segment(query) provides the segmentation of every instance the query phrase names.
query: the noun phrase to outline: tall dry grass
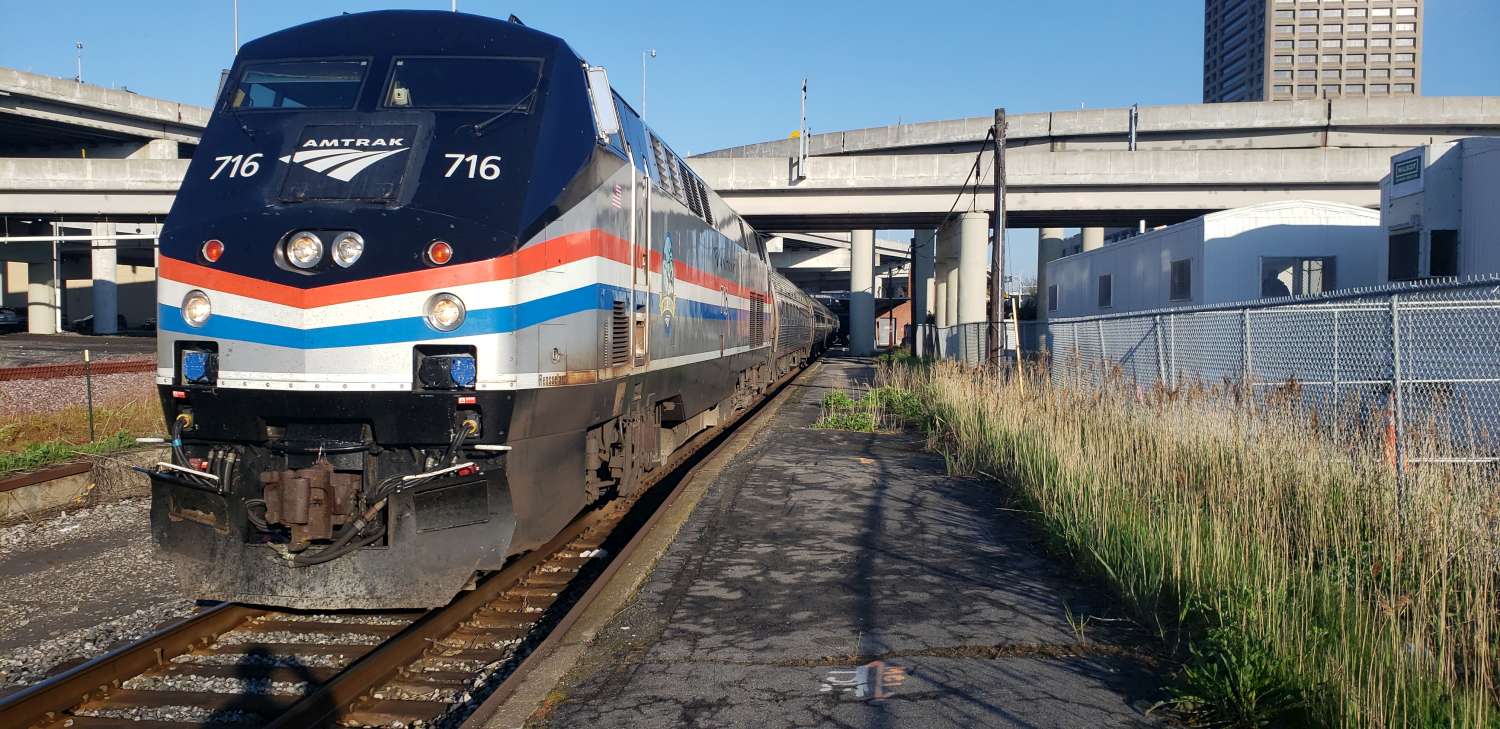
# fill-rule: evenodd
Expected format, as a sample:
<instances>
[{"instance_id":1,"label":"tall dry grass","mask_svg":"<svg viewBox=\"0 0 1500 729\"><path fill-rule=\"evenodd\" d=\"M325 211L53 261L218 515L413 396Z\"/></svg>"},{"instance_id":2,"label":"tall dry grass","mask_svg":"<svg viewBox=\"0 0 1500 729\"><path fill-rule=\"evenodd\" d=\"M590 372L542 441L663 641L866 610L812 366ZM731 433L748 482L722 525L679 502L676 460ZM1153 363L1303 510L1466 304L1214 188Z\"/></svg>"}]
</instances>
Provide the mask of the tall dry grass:
<instances>
[{"instance_id":1,"label":"tall dry grass","mask_svg":"<svg viewBox=\"0 0 1500 729\"><path fill-rule=\"evenodd\" d=\"M1177 704L1196 718L1225 725L1270 726L1296 724L1360 727L1497 727L1497 652L1500 648L1497 521L1500 507L1494 471L1470 465L1414 468L1405 480L1403 503L1397 504L1397 482L1377 443L1332 443L1323 429L1291 410L1267 414L1209 394L1196 398L1151 397L1126 388L1084 393L1050 386L1041 377L1003 377L943 363L913 366L896 363L883 366L878 383L915 396L933 448L943 451L953 471L989 473L1005 480L1037 512L1047 532L1083 566L1107 577L1137 614L1168 641L1193 645Z\"/></svg>"}]
</instances>

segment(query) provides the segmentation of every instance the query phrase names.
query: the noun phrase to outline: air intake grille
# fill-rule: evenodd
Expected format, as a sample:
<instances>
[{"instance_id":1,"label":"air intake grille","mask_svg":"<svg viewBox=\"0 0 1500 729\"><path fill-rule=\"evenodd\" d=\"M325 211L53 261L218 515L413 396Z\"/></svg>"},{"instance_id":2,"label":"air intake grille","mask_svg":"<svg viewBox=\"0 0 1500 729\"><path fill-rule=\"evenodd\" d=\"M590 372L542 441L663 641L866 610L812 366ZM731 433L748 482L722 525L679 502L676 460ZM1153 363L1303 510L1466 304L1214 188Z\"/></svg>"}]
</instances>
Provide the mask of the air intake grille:
<instances>
[{"instance_id":1,"label":"air intake grille","mask_svg":"<svg viewBox=\"0 0 1500 729\"><path fill-rule=\"evenodd\" d=\"M605 358L608 366L614 367L626 364L629 360L629 336L630 320L628 302L621 300L615 300L612 307L610 326L607 332L605 346Z\"/></svg>"},{"instance_id":2,"label":"air intake grille","mask_svg":"<svg viewBox=\"0 0 1500 729\"><path fill-rule=\"evenodd\" d=\"M764 343L765 315L765 298L763 294L751 294L750 340L752 346L758 346Z\"/></svg>"}]
</instances>

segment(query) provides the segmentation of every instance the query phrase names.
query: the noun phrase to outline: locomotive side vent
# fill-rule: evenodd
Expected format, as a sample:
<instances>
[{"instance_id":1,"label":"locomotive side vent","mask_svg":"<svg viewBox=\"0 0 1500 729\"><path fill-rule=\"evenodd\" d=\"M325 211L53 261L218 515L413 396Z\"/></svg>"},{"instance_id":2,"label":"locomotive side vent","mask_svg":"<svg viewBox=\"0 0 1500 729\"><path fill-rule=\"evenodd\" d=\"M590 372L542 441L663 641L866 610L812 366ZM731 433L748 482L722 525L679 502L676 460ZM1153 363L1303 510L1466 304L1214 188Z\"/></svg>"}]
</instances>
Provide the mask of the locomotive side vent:
<instances>
[{"instance_id":1,"label":"locomotive side vent","mask_svg":"<svg viewBox=\"0 0 1500 729\"><path fill-rule=\"evenodd\" d=\"M683 161L677 158L678 171L683 182L688 205L693 214L702 219L704 215L698 191L698 181Z\"/></svg>"},{"instance_id":2,"label":"locomotive side vent","mask_svg":"<svg viewBox=\"0 0 1500 729\"><path fill-rule=\"evenodd\" d=\"M764 343L765 313L765 298L763 294L752 294L751 299L750 335L752 346L758 346Z\"/></svg>"},{"instance_id":3,"label":"locomotive side vent","mask_svg":"<svg viewBox=\"0 0 1500 729\"><path fill-rule=\"evenodd\" d=\"M605 358L608 366L613 367L628 363L630 353L629 342L630 319L628 302L623 300L614 300L612 308L610 326L607 332L605 345L606 347Z\"/></svg>"}]
</instances>

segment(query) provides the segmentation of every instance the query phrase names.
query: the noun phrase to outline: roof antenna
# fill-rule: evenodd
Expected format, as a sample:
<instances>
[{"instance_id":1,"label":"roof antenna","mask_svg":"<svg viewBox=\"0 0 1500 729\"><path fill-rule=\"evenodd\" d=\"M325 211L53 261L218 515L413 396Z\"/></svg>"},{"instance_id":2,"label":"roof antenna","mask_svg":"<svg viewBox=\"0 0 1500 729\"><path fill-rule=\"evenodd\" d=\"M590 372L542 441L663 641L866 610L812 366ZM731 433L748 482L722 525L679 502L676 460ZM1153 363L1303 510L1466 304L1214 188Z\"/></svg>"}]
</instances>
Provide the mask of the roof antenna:
<instances>
[{"instance_id":1,"label":"roof antenna","mask_svg":"<svg viewBox=\"0 0 1500 729\"><path fill-rule=\"evenodd\" d=\"M509 14L508 22L526 27L525 23L519 18L514 14Z\"/></svg>"}]
</instances>

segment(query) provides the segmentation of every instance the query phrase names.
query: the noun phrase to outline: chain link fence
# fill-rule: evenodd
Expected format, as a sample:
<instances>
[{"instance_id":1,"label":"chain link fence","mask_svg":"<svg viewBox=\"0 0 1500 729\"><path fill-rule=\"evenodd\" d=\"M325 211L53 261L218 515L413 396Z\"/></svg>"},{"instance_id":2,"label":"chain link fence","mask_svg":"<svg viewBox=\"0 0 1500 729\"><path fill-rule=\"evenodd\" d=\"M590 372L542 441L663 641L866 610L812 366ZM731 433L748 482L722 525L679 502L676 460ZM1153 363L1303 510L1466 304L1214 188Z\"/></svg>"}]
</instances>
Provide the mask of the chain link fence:
<instances>
[{"instance_id":1,"label":"chain link fence","mask_svg":"<svg viewBox=\"0 0 1500 729\"><path fill-rule=\"evenodd\" d=\"M1334 426L1388 430L1399 462L1500 462L1500 276L1372 288L1316 297L1055 320L1048 323L1049 375L1056 385L1093 388L1112 380L1174 391L1224 389L1260 402L1296 403Z\"/></svg>"}]
</instances>

